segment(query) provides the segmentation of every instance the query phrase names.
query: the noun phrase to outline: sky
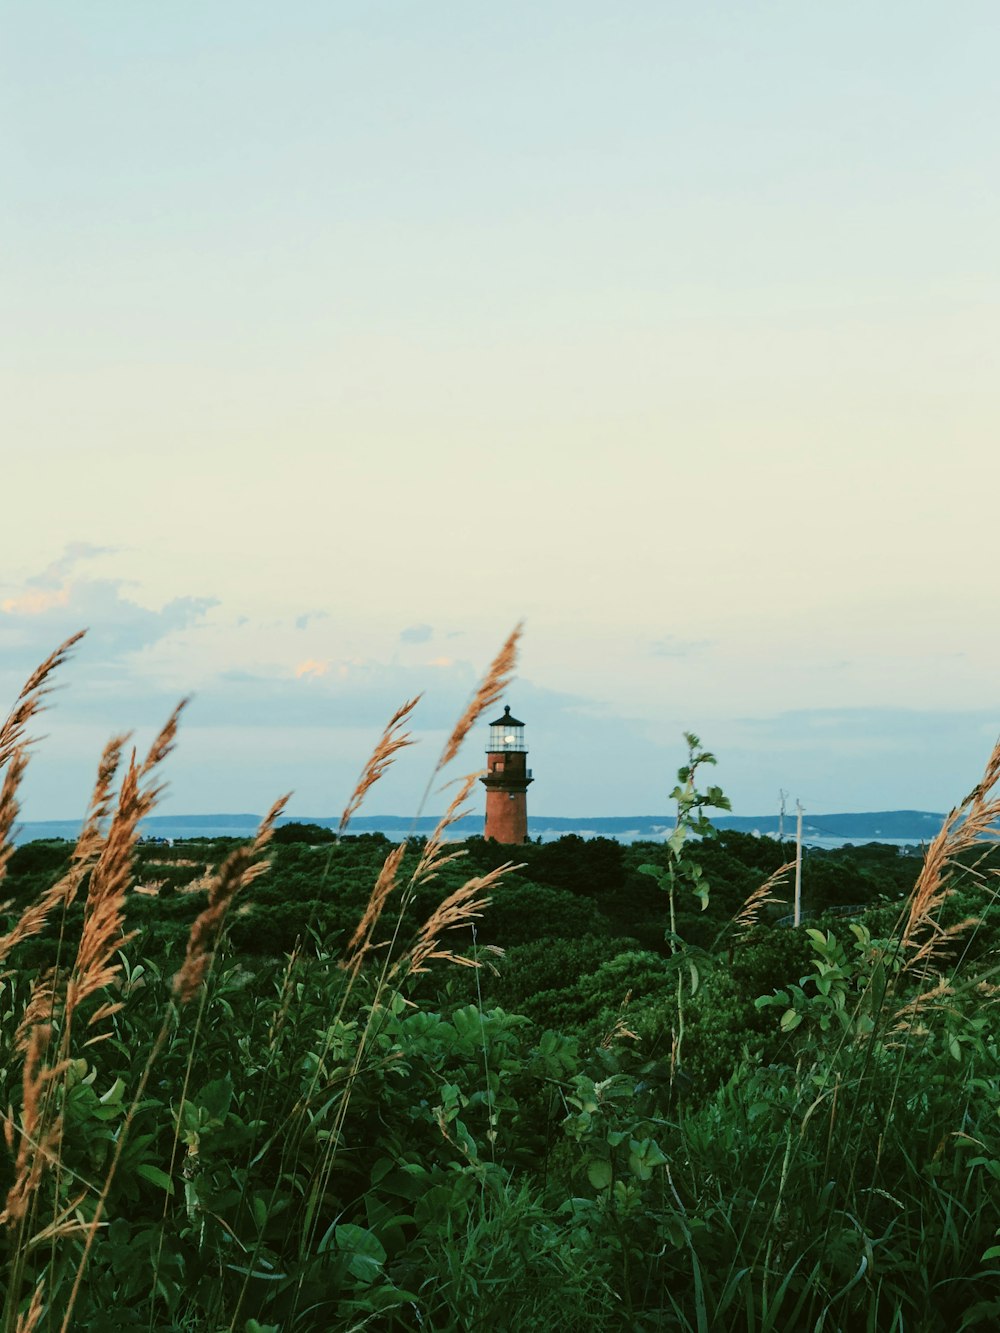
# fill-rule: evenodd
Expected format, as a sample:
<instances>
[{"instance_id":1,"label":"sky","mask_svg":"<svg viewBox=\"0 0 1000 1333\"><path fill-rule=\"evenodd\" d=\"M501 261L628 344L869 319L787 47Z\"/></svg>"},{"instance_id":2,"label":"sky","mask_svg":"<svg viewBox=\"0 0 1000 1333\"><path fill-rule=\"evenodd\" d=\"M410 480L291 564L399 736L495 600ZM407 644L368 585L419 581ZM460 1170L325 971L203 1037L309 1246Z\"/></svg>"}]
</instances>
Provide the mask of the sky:
<instances>
[{"instance_id":1,"label":"sky","mask_svg":"<svg viewBox=\"0 0 1000 1333\"><path fill-rule=\"evenodd\" d=\"M740 814L774 813L782 788L811 811L950 807L976 782L1000 728L995 548L1000 410L1000 88L994 75L998 16L993 2L523 1L294 0L287 3L9 0L0 50L0 244L3 262L0 333L0 686L11 703L29 670L71 631L89 628L54 697L23 789L26 820L81 815L104 739L125 729L145 744L180 696L191 696L161 813L258 812L289 788L295 814L337 814L389 714L421 690L413 748L367 799L365 813L413 813L450 727L511 627L526 622L518 676L505 699L528 726L532 813L582 816L664 812L689 729L719 756L715 776ZM453 765L455 776L482 766L483 726Z\"/></svg>"}]
</instances>

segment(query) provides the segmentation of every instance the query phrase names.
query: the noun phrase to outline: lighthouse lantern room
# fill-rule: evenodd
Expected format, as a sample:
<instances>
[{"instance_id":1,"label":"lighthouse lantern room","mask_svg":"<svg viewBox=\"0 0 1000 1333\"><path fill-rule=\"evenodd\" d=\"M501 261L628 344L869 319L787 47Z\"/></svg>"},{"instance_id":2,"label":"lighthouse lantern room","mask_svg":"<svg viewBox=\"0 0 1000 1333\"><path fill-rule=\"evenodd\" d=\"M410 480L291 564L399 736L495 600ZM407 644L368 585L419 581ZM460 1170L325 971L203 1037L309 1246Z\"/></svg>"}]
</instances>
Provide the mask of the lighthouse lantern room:
<instances>
[{"instance_id":1,"label":"lighthouse lantern room","mask_svg":"<svg viewBox=\"0 0 1000 1333\"><path fill-rule=\"evenodd\" d=\"M486 812L484 836L503 844L520 844L527 841L527 822L526 791L533 778L530 770L526 768L527 749L524 737L524 723L512 716L508 705L501 717L490 723L486 773L481 780L486 788Z\"/></svg>"}]
</instances>

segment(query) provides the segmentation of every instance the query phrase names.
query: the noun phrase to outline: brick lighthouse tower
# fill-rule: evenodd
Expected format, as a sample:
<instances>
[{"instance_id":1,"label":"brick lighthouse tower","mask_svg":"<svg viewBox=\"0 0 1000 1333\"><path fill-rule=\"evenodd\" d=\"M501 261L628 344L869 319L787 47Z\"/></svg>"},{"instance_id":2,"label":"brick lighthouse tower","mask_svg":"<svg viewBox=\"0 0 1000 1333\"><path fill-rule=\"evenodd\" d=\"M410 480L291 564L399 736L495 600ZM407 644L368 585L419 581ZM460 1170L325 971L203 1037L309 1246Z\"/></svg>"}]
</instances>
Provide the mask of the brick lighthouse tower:
<instances>
[{"instance_id":1,"label":"brick lighthouse tower","mask_svg":"<svg viewBox=\"0 0 1000 1333\"><path fill-rule=\"evenodd\" d=\"M526 766L527 752L524 736L524 723L511 716L510 709L507 705L502 716L490 724L486 775L480 779L486 787L486 811L484 837L502 844L520 844L527 841L527 816L526 795L527 787L533 780L531 772Z\"/></svg>"}]
</instances>

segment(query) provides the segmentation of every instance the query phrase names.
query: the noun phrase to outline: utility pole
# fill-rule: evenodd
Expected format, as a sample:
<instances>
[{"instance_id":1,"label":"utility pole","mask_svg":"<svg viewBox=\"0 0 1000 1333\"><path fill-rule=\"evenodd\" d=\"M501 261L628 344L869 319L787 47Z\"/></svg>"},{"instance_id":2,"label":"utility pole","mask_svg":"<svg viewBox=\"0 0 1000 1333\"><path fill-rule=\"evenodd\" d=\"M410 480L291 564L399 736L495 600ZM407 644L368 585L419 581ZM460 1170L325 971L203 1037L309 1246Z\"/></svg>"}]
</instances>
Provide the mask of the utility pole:
<instances>
[{"instance_id":1,"label":"utility pole","mask_svg":"<svg viewBox=\"0 0 1000 1333\"><path fill-rule=\"evenodd\" d=\"M797 927L801 922L801 886L802 864L802 824L803 808L801 802L797 798L796 803L797 819L796 834L795 884L794 889L794 913L793 924Z\"/></svg>"},{"instance_id":2,"label":"utility pole","mask_svg":"<svg viewBox=\"0 0 1000 1333\"><path fill-rule=\"evenodd\" d=\"M780 801L778 838L780 843L784 841L784 820L786 808L786 802L787 794L783 789L779 789L779 797Z\"/></svg>"}]
</instances>

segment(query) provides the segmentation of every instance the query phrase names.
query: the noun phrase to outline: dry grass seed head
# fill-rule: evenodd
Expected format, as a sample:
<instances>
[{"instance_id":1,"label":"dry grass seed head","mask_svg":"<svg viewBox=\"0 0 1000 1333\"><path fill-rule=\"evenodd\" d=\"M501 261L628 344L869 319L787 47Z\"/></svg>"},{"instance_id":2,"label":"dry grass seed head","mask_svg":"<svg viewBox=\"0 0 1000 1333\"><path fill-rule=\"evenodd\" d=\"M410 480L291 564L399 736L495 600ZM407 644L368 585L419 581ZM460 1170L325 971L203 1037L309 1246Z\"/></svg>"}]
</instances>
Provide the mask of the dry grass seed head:
<instances>
[{"instance_id":1,"label":"dry grass seed head","mask_svg":"<svg viewBox=\"0 0 1000 1333\"><path fill-rule=\"evenodd\" d=\"M43 700L52 688L48 678L64 663L75 644L83 637L83 630L68 639L32 672L0 729L0 768L6 769L0 795L0 880L4 877L12 851L11 834L19 812L17 793L28 762L27 748L31 742L25 738L25 729L31 718L44 707ZM0 962L17 941L39 931L52 904L47 902L39 919L37 910L28 909L31 914L23 926L19 923L10 934L0 939ZM52 900L58 902L58 894Z\"/></svg>"},{"instance_id":2,"label":"dry grass seed head","mask_svg":"<svg viewBox=\"0 0 1000 1333\"><path fill-rule=\"evenodd\" d=\"M519 623L502 646L445 746L435 771L439 771L454 758L468 733L484 712L500 699L507 688L516 666L518 642L523 631L523 624Z\"/></svg>"},{"instance_id":3,"label":"dry grass seed head","mask_svg":"<svg viewBox=\"0 0 1000 1333\"><path fill-rule=\"evenodd\" d=\"M192 924L187 943L185 959L173 982L174 993L181 1004L187 1004L197 992L209 968L217 939L224 925L229 908L236 894L268 870L268 863L262 858L273 833L275 823L290 798L287 794L275 802L263 820L252 844L234 850L219 869L208 888L208 904Z\"/></svg>"},{"instance_id":4,"label":"dry grass seed head","mask_svg":"<svg viewBox=\"0 0 1000 1333\"><path fill-rule=\"evenodd\" d=\"M33 671L24 685L13 707L0 728L0 768L8 762L15 751L31 741L25 741L25 730L30 719L45 708L43 701L53 688L49 679L56 670L64 664L74 647L83 637L86 631L81 630L66 640Z\"/></svg>"},{"instance_id":5,"label":"dry grass seed head","mask_svg":"<svg viewBox=\"0 0 1000 1333\"><path fill-rule=\"evenodd\" d=\"M480 961L467 958L442 945L440 936L470 925L482 915L490 900L488 893L513 867L513 863L506 863L483 876L470 879L443 900L419 930L412 946L394 965L393 972L405 968L410 975L428 970L426 965L433 959L448 961L462 966L479 967Z\"/></svg>"},{"instance_id":6,"label":"dry grass seed head","mask_svg":"<svg viewBox=\"0 0 1000 1333\"><path fill-rule=\"evenodd\" d=\"M134 935L124 933L125 899L132 880L134 853L141 822L155 806L163 787L147 781L174 747L181 714L188 701L182 699L154 740L144 760L138 764L134 750L121 783L117 804L107 834L101 839L97 820L100 850L90 875L80 940L66 995L67 1023L83 1001L115 980L122 966L116 954ZM111 753L107 768L102 761L97 793L100 798L103 783L110 783L110 762L116 757ZM96 1012L107 1014L103 1007Z\"/></svg>"},{"instance_id":7,"label":"dry grass seed head","mask_svg":"<svg viewBox=\"0 0 1000 1333\"><path fill-rule=\"evenodd\" d=\"M455 849L443 855L444 836L449 828L470 812L466 803L481 773L476 772L467 775L458 782L458 790L425 845L411 880L412 884L423 884L432 878L442 866L466 854L463 849Z\"/></svg>"},{"instance_id":8,"label":"dry grass seed head","mask_svg":"<svg viewBox=\"0 0 1000 1333\"><path fill-rule=\"evenodd\" d=\"M1000 800L990 795L1000 778L1000 740L991 753L981 780L958 806L948 813L939 832L928 847L923 866L910 896L902 937L903 946L913 951L904 966L908 969L918 964L929 964L947 943L971 923L945 929L938 924L937 913L953 891L951 882L957 858L974 847L998 839L997 822L1000 817ZM925 932L927 937L921 941L917 937Z\"/></svg>"},{"instance_id":9,"label":"dry grass seed head","mask_svg":"<svg viewBox=\"0 0 1000 1333\"><path fill-rule=\"evenodd\" d=\"M915 1019L929 1008L937 1007L941 1001L954 995L954 989L942 977L934 986L919 994L897 1009L892 1020L894 1032L908 1031L914 1027Z\"/></svg>"},{"instance_id":10,"label":"dry grass seed head","mask_svg":"<svg viewBox=\"0 0 1000 1333\"><path fill-rule=\"evenodd\" d=\"M37 1282L32 1292L28 1308L17 1316L14 1333L32 1333L38 1326L44 1311L44 1295L45 1281L43 1276Z\"/></svg>"},{"instance_id":11,"label":"dry grass seed head","mask_svg":"<svg viewBox=\"0 0 1000 1333\"><path fill-rule=\"evenodd\" d=\"M914 968L921 964L930 964L938 960L949 944L980 924L980 918L969 917L960 922L948 927L941 927L935 921L929 924L930 933L908 958L905 970Z\"/></svg>"},{"instance_id":12,"label":"dry grass seed head","mask_svg":"<svg viewBox=\"0 0 1000 1333\"><path fill-rule=\"evenodd\" d=\"M139 771L134 752L123 779L118 805L96 863L91 870L85 906L85 915L73 971L67 986L67 1013L71 1014L87 997L108 984L117 974L121 964L112 961L116 952L124 942L124 904L132 873L133 849L138 836L137 830L140 819L153 807L153 793L143 793L139 783Z\"/></svg>"},{"instance_id":13,"label":"dry grass seed head","mask_svg":"<svg viewBox=\"0 0 1000 1333\"><path fill-rule=\"evenodd\" d=\"M414 743L409 732L402 732L402 726L408 719L422 696L418 695L401 706L391 718L360 776L341 818L338 830L342 834L362 803L367 792L384 774L400 750Z\"/></svg>"},{"instance_id":14,"label":"dry grass seed head","mask_svg":"<svg viewBox=\"0 0 1000 1333\"><path fill-rule=\"evenodd\" d=\"M126 733L109 739L102 753L85 820L71 858L74 864L82 863L91 864L103 848L105 839L104 823L114 810L114 785L125 746L129 738Z\"/></svg>"},{"instance_id":15,"label":"dry grass seed head","mask_svg":"<svg viewBox=\"0 0 1000 1333\"><path fill-rule=\"evenodd\" d=\"M8 1142L17 1141L17 1152L14 1167L14 1179L9 1189L4 1208L0 1215L0 1225L13 1225L25 1215L30 1198L38 1188L46 1166L57 1158L62 1135L62 1119L59 1115L46 1122L42 1113L43 1095L48 1083L62 1076L67 1066L66 1060L48 1068L42 1063L51 1041L52 1031L48 1024L38 1024L32 1029L27 1045L22 1074L22 1110L20 1127L14 1125L12 1116L8 1113L5 1131Z\"/></svg>"},{"instance_id":16,"label":"dry grass seed head","mask_svg":"<svg viewBox=\"0 0 1000 1333\"><path fill-rule=\"evenodd\" d=\"M56 1017L57 996L56 991L56 973L54 968L48 968L32 982L29 997L15 1032L14 1041L15 1048L23 1054L27 1052L34 1035L45 1026L51 1024Z\"/></svg>"},{"instance_id":17,"label":"dry grass seed head","mask_svg":"<svg viewBox=\"0 0 1000 1333\"><path fill-rule=\"evenodd\" d=\"M11 931L0 938L0 964L4 961L13 949L22 941L40 933L53 909L72 904L84 878L93 867L104 845L104 836L101 825L110 810L112 785L125 737L118 737L109 742L103 753L87 816L71 857L70 869L25 909Z\"/></svg>"},{"instance_id":18,"label":"dry grass seed head","mask_svg":"<svg viewBox=\"0 0 1000 1333\"><path fill-rule=\"evenodd\" d=\"M757 923L760 913L766 905L779 901L776 891L785 886L789 872L794 869L795 861L785 863L775 871L759 886L749 894L740 910L732 920L740 939L745 938Z\"/></svg>"},{"instance_id":19,"label":"dry grass seed head","mask_svg":"<svg viewBox=\"0 0 1000 1333\"><path fill-rule=\"evenodd\" d=\"M397 886L399 868L406 851L406 843L401 843L390 851L384 861L370 895L364 912L348 944L340 966L356 972L372 947L371 940L386 903Z\"/></svg>"},{"instance_id":20,"label":"dry grass seed head","mask_svg":"<svg viewBox=\"0 0 1000 1333\"><path fill-rule=\"evenodd\" d=\"M632 997L631 987L626 993L619 1007L619 1012L611 1029L605 1034L600 1043L601 1047L605 1049L610 1049L616 1041L626 1038L633 1040L638 1040L638 1034L630 1029L626 1024L624 1016Z\"/></svg>"},{"instance_id":21,"label":"dry grass seed head","mask_svg":"<svg viewBox=\"0 0 1000 1333\"><path fill-rule=\"evenodd\" d=\"M0 881L5 877L9 860L14 850L11 838L12 831L19 812L19 805L17 794L28 760L26 749L20 746L10 755L0 793Z\"/></svg>"}]
</instances>

